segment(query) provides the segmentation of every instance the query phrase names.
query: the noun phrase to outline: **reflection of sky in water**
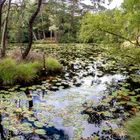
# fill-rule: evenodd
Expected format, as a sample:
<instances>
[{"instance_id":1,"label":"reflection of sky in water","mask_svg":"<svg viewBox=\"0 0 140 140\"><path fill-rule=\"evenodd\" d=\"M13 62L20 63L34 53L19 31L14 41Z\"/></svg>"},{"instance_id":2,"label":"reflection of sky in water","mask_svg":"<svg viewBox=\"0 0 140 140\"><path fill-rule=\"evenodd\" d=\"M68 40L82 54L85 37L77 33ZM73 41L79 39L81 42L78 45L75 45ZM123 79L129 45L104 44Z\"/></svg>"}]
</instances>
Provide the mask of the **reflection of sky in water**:
<instances>
[{"instance_id":1,"label":"reflection of sky in water","mask_svg":"<svg viewBox=\"0 0 140 140\"><path fill-rule=\"evenodd\" d=\"M90 124L82 118L84 116L80 114L82 110L82 103L83 103L87 100L94 100L95 103L98 102L102 95L101 93L106 89L106 83L110 83L112 80L115 81L121 80L125 78L124 77L116 74L117 75L110 76L112 75L106 75L100 78L100 83L98 84L91 84L94 79L94 77L90 76L83 79L82 78L83 84L81 87L73 87L69 89L64 89L57 91L52 94L48 94L47 96L43 97L41 93L41 92L37 95L35 94L39 93L35 91L34 94L33 101L35 106L41 104L39 103L43 103L44 107L46 104L46 111L41 112L43 111L35 110L38 112L44 113L44 115L51 117L50 121L54 123L53 124L58 130L60 129L64 130L65 134L69 135L70 138L74 136L74 131L80 127L83 128L82 136L84 137L88 137L91 136L92 133L101 130L101 128L94 125L95 124ZM47 111L48 106L52 106L52 107L50 111ZM65 125L64 120L67 121L69 121L67 125ZM104 121L102 124L102 127L106 125L106 124ZM62 116L58 116L61 114L62 112ZM72 108L72 111L69 110ZM114 124L113 127L116 127ZM76 108L78 107L79 109Z\"/></svg>"},{"instance_id":2,"label":"reflection of sky in water","mask_svg":"<svg viewBox=\"0 0 140 140\"><path fill-rule=\"evenodd\" d=\"M98 82L94 82L92 81L96 79L92 76L89 76L82 79L83 83L81 87L72 87L68 89L62 89L58 91L54 92L49 92L48 90L48 94L44 94L39 90L33 91L33 98L32 96L34 107L34 115L40 120L43 118L41 117L45 118L45 123L55 127L58 130L64 130L64 133L70 137L70 138L74 137L75 139L75 131L79 130L81 131L81 135L79 136L87 137L92 136L90 135L94 133L92 132L97 132L101 130L104 127L108 124L104 121L102 122L101 127L90 124L85 120L87 120L87 116L86 115L82 115L81 112L83 109L82 104L86 102L90 102L90 100L93 104L97 105L97 104L103 96L103 92L105 91L107 87L106 83L111 83L112 81L116 82L124 79L124 77L118 74L114 75L106 75L100 78L97 77ZM22 100L18 100L17 107L24 106L28 107L28 101L24 100L20 99ZM111 125L114 129L118 126L114 123L112 123L108 125Z\"/></svg>"},{"instance_id":3,"label":"reflection of sky in water","mask_svg":"<svg viewBox=\"0 0 140 140\"><path fill-rule=\"evenodd\" d=\"M106 91L106 83L110 83L112 80L118 82L116 81L124 79L124 77L116 74L117 75L110 76L112 75L106 75L98 79L101 82L92 84L92 82L94 79L94 77L90 76L87 77L82 79L83 83L84 84L80 87L72 87L68 89L64 89L45 95L43 95L43 93L39 91L34 91L33 94L33 101L35 109L34 110L34 115L40 120L41 120L40 115L37 114L43 114L46 119L46 123L51 123L56 129L60 130L64 130L65 134L69 136L70 138L74 137L74 133L76 129L83 128L82 130L82 134L80 134L84 137L88 137L95 132L96 132L102 129L101 128L93 124L89 124L83 117L83 115L81 115L82 107L82 103L87 102L91 100L92 102L96 104L102 98L102 94L105 89ZM24 100L20 100L18 104L16 105L22 106L20 105L28 106L28 101ZM102 127L106 126L106 122L103 121L101 125ZM114 124L109 124L114 127L118 127ZM51 106L50 110L47 109ZM42 108L40 106L41 104Z\"/></svg>"}]
</instances>

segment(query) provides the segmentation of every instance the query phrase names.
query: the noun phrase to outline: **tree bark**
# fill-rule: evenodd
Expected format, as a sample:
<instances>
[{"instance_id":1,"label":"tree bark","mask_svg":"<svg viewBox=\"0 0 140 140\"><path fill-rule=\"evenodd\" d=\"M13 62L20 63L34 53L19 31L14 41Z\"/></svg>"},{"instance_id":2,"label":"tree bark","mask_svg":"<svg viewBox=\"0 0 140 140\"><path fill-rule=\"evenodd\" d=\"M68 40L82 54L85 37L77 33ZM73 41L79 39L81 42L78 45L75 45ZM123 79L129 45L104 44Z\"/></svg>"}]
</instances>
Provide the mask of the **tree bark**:
<instances>
[{"instance_id":1,"label":"tree bark","mask_svg":"<svg viewBox=\"0 0 140 140\"><path fill-rule=\"evenodd\" d=\"M1 43L2 30L2 12L3 6L6 0L2 0L0 3L0 41Z\"/></svg>"},{"instance_id":2,"label":"tree bark","mask_svg":"<svg viewBox=\"0 0 140 140\"><path fill-rule=\"evenodd\" d=\"M29 42L27 47L22 55L23 59L27 59L26 58L28 55L31 49L33 41L33 26L35 19L37 16L40 10L42 2L42 0L38 0L38 5L36 10L32 15L29 20L28 35L29 33Z\"/></svg>"},{"instance_id":3,"label":"tree bark","mask_svg":"<svg viewBox=\"0 0 140 140\"><path fill-rule=\"evenodd\" d=\"M6 42L7 28L9 19L9 15L11 6L11 1L13 0L9 0L7 13L6 16L3 29L2 33L1 44L1 48L2 46L1 51L1 57L5 57L6 51Z\"/></svg>"}]
</instances>

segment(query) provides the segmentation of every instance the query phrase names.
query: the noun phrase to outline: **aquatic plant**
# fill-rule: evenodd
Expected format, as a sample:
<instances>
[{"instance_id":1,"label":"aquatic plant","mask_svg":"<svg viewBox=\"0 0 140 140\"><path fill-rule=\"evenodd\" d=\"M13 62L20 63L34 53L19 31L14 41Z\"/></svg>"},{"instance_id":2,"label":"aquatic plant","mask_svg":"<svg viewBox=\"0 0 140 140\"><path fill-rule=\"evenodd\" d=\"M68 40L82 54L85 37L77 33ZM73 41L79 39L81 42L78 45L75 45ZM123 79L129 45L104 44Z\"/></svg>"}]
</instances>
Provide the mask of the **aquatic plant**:
<instances>
[{"instance_id":1,"label":"aquatic plant","mask_svg":"<svg viewBox=\"0 0 140 140\"><path fill-rule=\"evenodd\" d=\"M15 81L16 71L16 61L10 58L5 58L7 59L2 59L0 62L0 78L3 82L3 84L11 84Z\"/></svg>"},{"instance_id":2,"label":"aquatic plant","mask_svg":"<svg viewBox=\"0 0 140 140\"><path fill-rule=\"evenodd\" d=\"M28 82L32 80L36 77L37 77L37 73L39 70L41 66L39 62L30 62L28 63L22 63L17 66L17 70L16 79L19 80L23 81Z\"/></svg>"},{"instance_id":3,"label":"aquatic plant","mask_svg":"<svg viewBox=\"0 0 140 140\"><path fill-rule=\"evenodd\" d=\"M53 57L48 57L45 61L46 67L48 72L60 72L61 71L63 67L62 66L57 59L51 58Z\"/></svg>"},{"instance_id":4,"label":"aquatic plant","mask_svg":"<svg viewBox=\"0 0 140 140\"><path fill-rule=\"evenodd\" d=\"M23 62L17 63L16 60L15 60L11 58L6 58L1 60L0 61L0 78L4 85L11 84L9 85L14 84L14 82L18 80L19 81L23 81L28 82L34 79L37 75L37 73L41 67L40 63L38 62L29 62L27 63Z\"/></svg>"}]
</instances>

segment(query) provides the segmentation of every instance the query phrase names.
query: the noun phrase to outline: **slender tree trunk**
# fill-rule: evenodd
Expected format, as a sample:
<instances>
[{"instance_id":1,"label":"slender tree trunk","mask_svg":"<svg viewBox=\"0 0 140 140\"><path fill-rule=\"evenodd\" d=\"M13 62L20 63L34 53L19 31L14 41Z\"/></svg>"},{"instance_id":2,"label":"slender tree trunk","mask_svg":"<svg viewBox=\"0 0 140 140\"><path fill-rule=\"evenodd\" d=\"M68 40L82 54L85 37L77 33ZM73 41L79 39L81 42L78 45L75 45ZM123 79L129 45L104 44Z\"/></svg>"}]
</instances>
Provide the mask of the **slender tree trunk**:
<instances>
[{"instance_id":1,"label":"slender tree trunk","mask_svg":"<svg viewBox=\"0 0 140 140\"><path fill-rule=\"evenodd\" d=\"M45 31L43 27L44 20L43 19L43 15L41 11L41 15L42 27L43 31L42 29L43 35L44 40L46 38Z\"/></svg>"},{"instance_id":2,"label":"slender tree trunk","mask_svg":"<svg viewBox=\"0 0 140 140\"><path fill-rule=\"evenodd\" d=\"M6 51L6 43L7 29L9 19L9 15L11 6L11 1L13 0L9 0L7 14L6 15L6 19L5 20L2 34L1 45L2 49L1 50L1 57L5 57Z\"/></svg>"},{"instance_id":3,"label":"slender tree trunk","mask_svg":"<svg viewBox=\"0 0 140 140\"><path fill-rule=\"evenodd\" d=\"M19 1L21 6L20 10L19 23L20 26L18 28L18 38L17 36L18 40L17 38L19 45L18 43L21 53L21 58L22 56L22 47L24 46L23 43L23 39L22 41L23 35L23 30L22 32L23 22L24 12L23 11L25 7L25 1L23 0L21 0Z\"/></svg>"},{"instance_id":4,"label":"slender tree trunk","mask_svg":"<svg viewBox=\"0 0 140 140\"><path fill-rule=\"evenodd\" d=\"M75 6L77 2L77 0L72 0L72 4L71 15L71 33L74 34L74 18L75 10Z\"/></svg>"},{"instance_id":5,"label":"slender tree trunk","mask_svg":"<svg viewBox=\"0 0 140 140\"><path fill-rule=\"evenodd\" d=\"M1 2L0 0L0 42L1 40L2 32L1 34L2 30L2 12L3 6L6 0L2 0Z\"/></svg>"},{"instance_id":6,"label":"slender tree trunk","mask_svg":"<svg viewBox=\"0 0 140 140\"><path fill-rule=\"evenodd\" d=\"M37 41L37 38L35 32L33 32L34 39Z\"/></svg>"},{"instance_id":7,"label":"slender tree trunk","mask_svg":"<svg viewBox=\"0 0 140 140\"><path fill-rule=\"evenodd\" d=\"M33 26L35 19L37 16L40 10L42 2L42 0L38 0L38 5L36 10L31 17L29 21L28 34L29 32L29 42L27 47L22 55L23 59L27 59L26 58L28 55L31 49L33 41Z\"/></svg>"},{"instance_id":8,"label":"slender tree trunk","mask_svg":"<svg viewBox=\"0 0 140 140\"><path fill-rule=\"evenodd\" d=\"M2 12L3 6L6 1L7 0L1 0L0 3L0 28L2 24Z\"/></svg>"},{"instance_id":9,"label":"slender tree trunk","mask_svg":"<svg viewBox=\"0 0 140 140\"><path fill-rule=\"evenodd\" d=\"M50 34L51 42L53 39L52 34L52 30L51 29Z\"/></svg>"},{"instance_id":10,"label":"slender tree trunk","mask_svg":"<svg viewBox=\"0 0 140 140\"><path fill-rule=\"evenodd\" d=\"M43 29L43 38L46 39L45 29L44 31Z\"/></svg>"},{"instance_id":11,"label":"slender tree trunk","mask_svg":"<svg viewBox=\"0 0 140 140\"><path fill-rule=\"evenodd\" d=\"M59 37L59 33L56 31L54 31L55 41L56 42L58 42Z\"/></svg>"}]
</instances>

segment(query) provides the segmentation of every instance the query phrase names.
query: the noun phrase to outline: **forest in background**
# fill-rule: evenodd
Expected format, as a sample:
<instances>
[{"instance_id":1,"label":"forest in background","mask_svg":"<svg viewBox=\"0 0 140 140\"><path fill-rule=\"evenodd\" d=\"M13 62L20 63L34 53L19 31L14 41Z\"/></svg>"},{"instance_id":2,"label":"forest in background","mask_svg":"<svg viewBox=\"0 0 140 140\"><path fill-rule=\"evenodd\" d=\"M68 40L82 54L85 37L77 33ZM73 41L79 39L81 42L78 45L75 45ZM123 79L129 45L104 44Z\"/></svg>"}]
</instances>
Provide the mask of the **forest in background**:
<instances>
[{"instance_id":1,"label":"forest in background","mask_svg":"<svg viewBox=\"0 0 140 140\"><path fill-rule=\"evenodd\" d=\"M127 41L132 44L136 46L140 46L139 39L139 32L140 14L139 10L140 8L140 4L139 0L126 0L122 3L121 7L113 9L108 9L102 5L106 1L91 1L93 5L88 5L84 4L82 0L50 0L46 2L42 0L33 2L34 1L30 1L24 0L13 3L13 0L2 0L0 8L0 17L1 28L0 32L1 40L1 52L3 56L9 43L31 43L31 37L36 42L41 40L53 42L64 43L99 43L105 42L109 43L121 43ZM32 27L32 35L30 31Z\"/></svg>"}]
</instances>

